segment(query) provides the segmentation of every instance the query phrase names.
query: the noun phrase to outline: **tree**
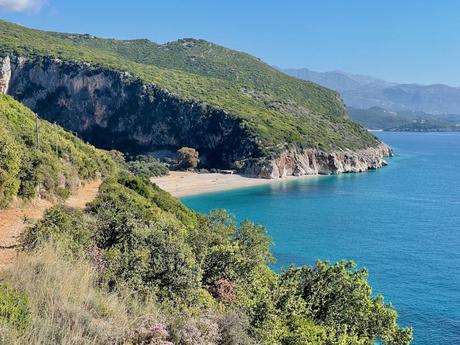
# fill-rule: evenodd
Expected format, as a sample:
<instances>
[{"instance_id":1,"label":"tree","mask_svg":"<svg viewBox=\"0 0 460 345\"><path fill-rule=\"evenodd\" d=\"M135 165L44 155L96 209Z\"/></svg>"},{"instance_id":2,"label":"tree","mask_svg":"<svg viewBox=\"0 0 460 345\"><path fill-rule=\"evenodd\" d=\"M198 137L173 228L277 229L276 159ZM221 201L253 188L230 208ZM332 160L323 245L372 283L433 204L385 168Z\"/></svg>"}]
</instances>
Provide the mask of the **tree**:
<instances>
[{"instance_id":1,"label":"tree","mask_svg":"<svg viewBox=\"0 0 460 345\"><path fill-rule=\"evenodd\" d=\"M20 169L22 154L21 149L10 136L9 138L7 131L0 128L0 208L8 205L12 197L16 195L19 189L19 180L18 176Z\"/></svg>"},{"instance_id":2,"label":"tree","mask_svg":"<svg viewBox=\"0 0 460 345\"><path fill-rule=\"evenodd\" d=\"M412 330L408 328L399 328L397 324L397 313L391 305L385 304L381 295L374 296L367 280L367 273L366 269L358 270L353 262L342 262L332 265L326 262L318 261L314 267L305 266L297 268L292 267L281 274L278 301L278 306L285 315L295 314L312 321L316 324L324 326L329 332L328 336L333 343L358 343L369 344L376 340L383 340L383 344L402 345L409 345L412 335Z\"/></svg>"},{"instance_id":3,"label":"tree","mask_svg":"<svg viewBox=\"0 0 460 345\"><path fill-rule=\"evenodd\" d=\"M179 169L195 169L198 165L200 161L199 158L199 153L193 148L185 147L183 147L177 151L177 159L178 165L177 165Z\"/></svg>"}]
</instances>

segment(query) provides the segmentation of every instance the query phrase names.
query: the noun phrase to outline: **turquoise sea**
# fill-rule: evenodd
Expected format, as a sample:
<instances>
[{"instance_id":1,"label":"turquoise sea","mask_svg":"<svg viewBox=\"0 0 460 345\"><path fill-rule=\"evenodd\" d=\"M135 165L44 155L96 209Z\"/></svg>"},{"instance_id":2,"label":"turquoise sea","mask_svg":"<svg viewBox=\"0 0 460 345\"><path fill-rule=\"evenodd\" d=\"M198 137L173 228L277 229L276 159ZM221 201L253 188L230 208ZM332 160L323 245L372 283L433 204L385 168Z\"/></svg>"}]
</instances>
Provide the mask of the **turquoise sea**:
<instances>
[{"instance_id":1,"label":"turquoise sea","mask_svg":"<svg viewBox=\"0 0 460 345\"><path fill-rule=\"evenodd\" d=\"M301 180L278 182L268 185L183 198L184 203L196 210L206 212L213 208L226 208L239 219L247 218L265 225L275 242L273 252L277 260L276 269L293 264L312 264L318 259L333 261L352 258L360 267L368 268L370 275L369 279L376 293L383 293L387 302L391 302L400 313L400 324L412 326L414 330L414 345L449 345L460 344L460 133L382 133L377 135L395 149L396 157L389 159L389 167L366 173L316 177Z\"/></svg>"}]
</instances>

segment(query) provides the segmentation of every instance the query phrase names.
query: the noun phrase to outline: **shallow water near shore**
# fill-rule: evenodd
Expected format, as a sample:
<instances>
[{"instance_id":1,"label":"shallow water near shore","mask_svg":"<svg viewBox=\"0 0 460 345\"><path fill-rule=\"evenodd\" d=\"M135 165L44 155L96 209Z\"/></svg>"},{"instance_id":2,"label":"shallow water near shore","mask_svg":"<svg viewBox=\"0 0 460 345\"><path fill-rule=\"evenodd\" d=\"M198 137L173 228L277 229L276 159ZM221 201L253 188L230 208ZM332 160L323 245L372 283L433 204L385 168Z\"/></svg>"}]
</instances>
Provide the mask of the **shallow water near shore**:
<instances>
[{"instance_id":1,"label":"shallow water near shore","mask_svg":"<svg viewBox=\"0 0 460 345\"><path fill-rule=\"evenodd\" d=\"M333 261L344 259L354 260L359 266L368 268L370 274L369 279L375 293L383 293L387 302L391 302L399 312L400 324L414 327L414 345L460 344L460 133L396 133L378 132L378 136L395 149L397 155L390 159L388 167L367 173L315 177L241 189L181 198L185 204L198 211L207 212L213 208L226 208L240 220L248 218L258 223L264 224L275 241L273 252L277 260L275 268L280 269L291 264L312 264L318 259Z\"/></svg>"}]
</instances>

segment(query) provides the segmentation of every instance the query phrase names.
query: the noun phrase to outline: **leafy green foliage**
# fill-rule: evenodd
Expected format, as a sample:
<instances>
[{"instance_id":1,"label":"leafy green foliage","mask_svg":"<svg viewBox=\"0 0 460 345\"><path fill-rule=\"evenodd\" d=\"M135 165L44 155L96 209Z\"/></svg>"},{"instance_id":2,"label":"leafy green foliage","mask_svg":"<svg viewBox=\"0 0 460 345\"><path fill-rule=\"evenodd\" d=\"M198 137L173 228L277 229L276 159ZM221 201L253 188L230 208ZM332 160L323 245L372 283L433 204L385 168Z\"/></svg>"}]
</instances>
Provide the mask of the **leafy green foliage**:
<instances>
[{"instance_id":1,"label":"leafy green foliage","mask_svg":"<svg viewBox=\"0 0 460 345\"><path fill-rule=\"evenodd\" d=\"M18 177L17 179L20 169L22 151L20 147L18 146L5 129L0 127L0 208L7 206L13 196L18 192L20 183Z\"/></svg>"},{"instance_id":2,"label":"leafy green foliage","mask_svg":"<svg viewBox=\"0 0 460 345\"><path fill-rule=\"evenodd\" d=\"M336 149L356 149L374 146L378 143L377 138L347 118L345 109L337 93L312 83L287 76L250 55L230 50L202 40L186 39L161 45L144 40L122 41L101 39L88 35L64 34L32 30L0 20L0 33L2 37L0 44L0 56L11 54L32 58L43 57L58 58L65 61L91 63L86 68L95 70L108 69L125 71L147 83L153 83L165 89L184 100L198 101L204 106L211 106L226 110L233 116L242 120L242 126L260 141L263 147L271 151L275 150L281 145L290 144L327 150Z\"/></svg>"},{"instance_id":3,"label":"leafy green foliage","mask_svg":"<svg viewBox=\"0 0 460 345\"><path fill-rule=\"evenodd\" d=\"M389 305L385 305L381 295L372 298L372 292L367 280L367 270L355 270L355 264L351 262L343 262L333 265L318 261L315 267L308 267L292 268L281 274L281 288L278 301L280 308L290 315L300 315L307 319L312 320L317 324L324 326L329 331L329 336L337 340L343 337L349 337L364 340L364 343L370 343L376 339L392 342L396 338L400 338L400 344L408 344L411 338L409 331L406 338L400 337L401 330L397 327L396 322L397 312Z\"/></svg>"},{"instance_id":4,"label":"leafy green foliage","mask_svg":"<svg viewBox=\"0 0 460 345\"><path fill-rule=\"evenodd\" d=\"M140 155L135 158L135 160L130 161L126 163L128 169L131 173L135 175L143 178L148 179L152 177L164 176L169 174L169 171L167 167L155 158L150 156Z\"/></svg>"},{"instance_id":5,"label":"leafy green foliage","mask_svg":"<svg viewBox=\"0 0 460 345\"><path fill-rule=\"evenodd\" d=\"M22 241L26 249L39 248L49 242L57 243L71 259L87 257L98 274L98 285L113 292L124 290L136 291L140 301L153 295L169 323L169 332L161 331L163 339L186 344L190 341L209 344L221 344L217 339L227 344L249 344L253 343L289 345L306 344L354 344L371 345L376 339L388 344L408 345L411 338L411 330L397 327L397 312L389 305L384 304L382 296L374 296L368 284L366 270L357 270L353 263L343 262L333 265L321 261L314 266L293 267L279 274L272 271L269 266L273 259L270 253L271 241L263 227L244 220L239 224L224 211L214 211L207 215L196 214L146 180L123 173L106 180L101 187L99 197L84 211L76 211L61 207L50 210L42 220L28 230ZM155 335L145 329L141 333L145 339Z\"/></svg>"},{"instance_id":6,"label":"leafy green foliage","mask_svg":"<svg viewBox=\"0 0 460 345\"><path fill-rule=\"evenodd\" d=\"M54 126L45 121L39 120L39 147L36 147L36 141L35 137L36 125L35 115L28 109L8 96L0 95L0 207L6 207L13 196L18 196L24 199L30 199L37 195L37 191L64 198L68 196L70 190L78 186L80 181L95 178L98 174L107 175L114 171L116 167L114 162L109 155L83 142L58 126Z\"/></svg>"},{"instance_id":7,"label":"leafy green foliage","mask_svg":"<svg viewBox=\"0 0 460 345\"><path fill-rule=\"evenodd\" d=\"M26 293L18 291L10 287L4 285L0 285L0 325L5 324L13 328L18 331L22 331L27 328L28 324L30 323L30 317L28 307L28 297Z\"/></svg>"},{"instance_id":8,"label":"leafy green foliage","mask_svg":"<svg viewBox=\"0 0 460 345\"><path fill-rule=\"evenodd\" d=\"M61 247L74 256L82 256L85 252L86 247L93 235L93 229L96 223L87 215L83 211L62 206L46 210L43 220L39 222L21 235L21 243L23 248L30 250L40 247L48 243L59 243Z\"/></svg>"}]
</instances>

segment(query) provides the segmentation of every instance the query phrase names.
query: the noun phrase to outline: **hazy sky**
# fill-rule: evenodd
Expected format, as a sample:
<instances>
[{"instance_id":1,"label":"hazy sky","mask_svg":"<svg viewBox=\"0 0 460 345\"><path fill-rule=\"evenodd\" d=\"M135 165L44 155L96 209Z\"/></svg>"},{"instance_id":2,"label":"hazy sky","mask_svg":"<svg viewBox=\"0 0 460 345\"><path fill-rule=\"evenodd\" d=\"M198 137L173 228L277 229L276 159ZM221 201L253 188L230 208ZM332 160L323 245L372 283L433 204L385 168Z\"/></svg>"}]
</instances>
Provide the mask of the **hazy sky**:
<instances>
[{"instance_id":1,"label":"hazy sky","mask_svg":"<svg viewBox=\"0 0 460 345\"><path fill-rule=\"evenodd\" d=\"M30 27L56 31L88 33L104 37L125 38L147 38L160 43L186 37L202 38L231 48L248 52L271 64L283 67L306 67L318 71L337 70L371 75L392 81L424 83L445 83L460 87L460 1L456 0L305 0L301 1L241 0L181 0L128 0L0 0L0 17Z\"/></svg>"}]
</instances>

